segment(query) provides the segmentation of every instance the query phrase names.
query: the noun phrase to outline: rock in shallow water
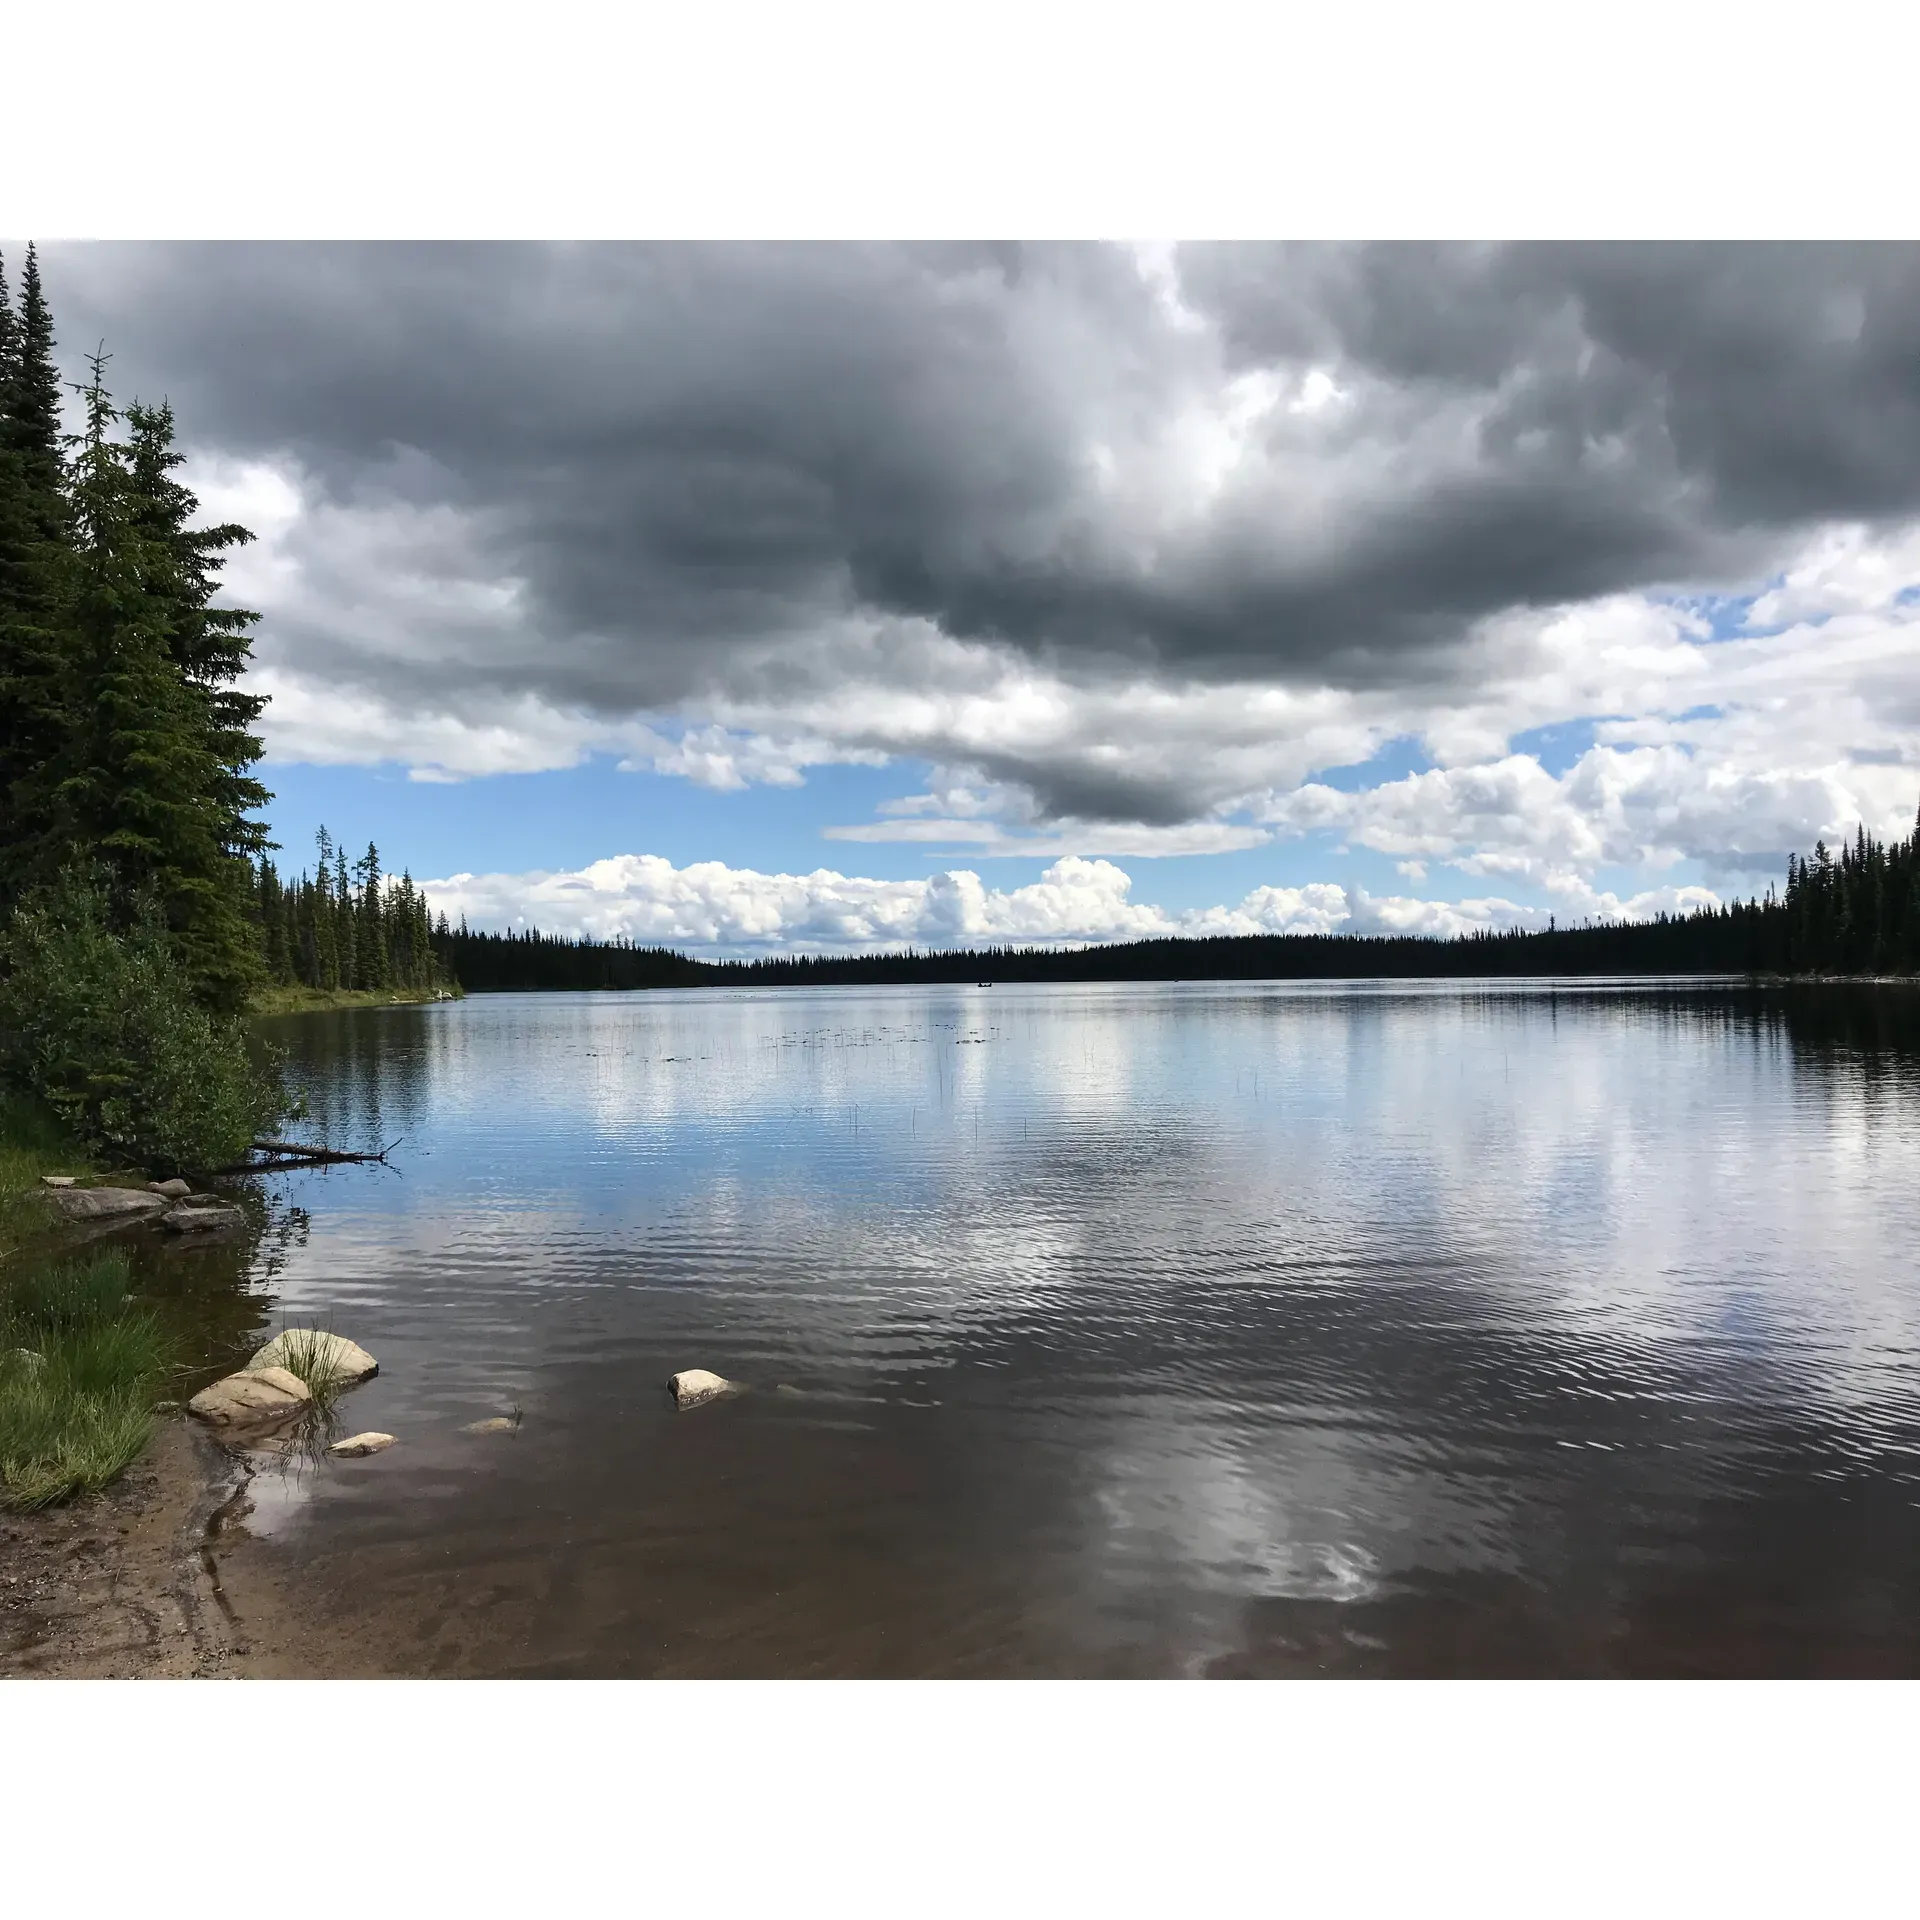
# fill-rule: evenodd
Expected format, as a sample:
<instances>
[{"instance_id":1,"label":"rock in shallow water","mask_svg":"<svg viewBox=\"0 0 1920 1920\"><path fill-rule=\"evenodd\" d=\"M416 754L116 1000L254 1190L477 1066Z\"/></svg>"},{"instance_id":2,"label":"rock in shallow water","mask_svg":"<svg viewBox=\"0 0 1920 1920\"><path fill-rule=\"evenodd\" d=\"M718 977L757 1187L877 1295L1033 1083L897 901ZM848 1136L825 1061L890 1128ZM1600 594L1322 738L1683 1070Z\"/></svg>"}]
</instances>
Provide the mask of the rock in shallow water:
<instances>
[{"instance_id":1,"label":"rock in shallow water","mask_svg":"<svg viewBox=\"0 0 1920 1920\"><path fill-rule=\"evenodd\" d=\"M328 1450L330 1454L343 1457L361 1457L381 1451L394 1444L395 1436L370 1430L330 1444Z\"/></svg>"},{"instance_id":2,"label":"rock in shallow water","mask_svg":"<svg viewBox=\"0 0 1920 1920\"><path fill-rule=\"evenodd\" d=\"M311 1404L311 1393L300 1379L283 1368L273 1366L232 1374L197 1393L188 1403L189 1411L213 1425L225 1427L270 1422L299 1413Z\"/></svg>"},{"instance_id":3,"label":"rock in shallow water","mask_svg":"<svg viewBox=\"0 0 1920 1920\"><path fill-rule=\"evenodd\" d=\"M311 1375L325 1371L340 1385L352 1385L377 1373L378 1364L374 1357L354 1342L342 1336L316 1329L288 1328L255 1352L247 1363L247 1371L284 1367L292 1360L299 1360L301 1373Z\"/></svg>"},{"instance_id":4,"label":"rock in shallow water","mask_svg":"<svg viewBox=\"0 0 1920 1920\"><path fill-rule=\"evenodd\" d=\"M668 1389L681 1409L689 1409L738 1390L735 1384L708 1370L695 1368L676 1372L667 1382Z\"/></svg>"},{"instance_id":5,"label":"rock in shallow water","mask_svg":"<svg viewBox=\"0 0 1920 1920\"><path fill-rule=\"evenodd\" d=\"M150 1215L164 1212L170 1206L166 1198L141 1190L117 1187L67 1187L53 1190L50 1196L61 1215L67 1220L89 1220Z\"/></svg>"},{"instance_id":6,"label":"rock in shallow water","mask_svg":"<svg viewBox=\"0 0 1920 1920\"><path fill-rule=\"evenodd\" d=\"M471 1423L464 1427L463 1431L473 1434L488 1434L515 1431L519 1424L518 1420L510 1417L498 1416Z\"/></svg>"},{"instance_id":7,"label":"rock in shallow water","mask_svg":"<svg viewBox=\"0 0 1920 1920\"><path fill-rule=\"evenodd\" d=\"M208 1204L172 1204L161 1217L161 1226L176 1232L214 1231L243 1226L246 1218L239 1208L221 1203Z\"/></svg>"}]
</instances>

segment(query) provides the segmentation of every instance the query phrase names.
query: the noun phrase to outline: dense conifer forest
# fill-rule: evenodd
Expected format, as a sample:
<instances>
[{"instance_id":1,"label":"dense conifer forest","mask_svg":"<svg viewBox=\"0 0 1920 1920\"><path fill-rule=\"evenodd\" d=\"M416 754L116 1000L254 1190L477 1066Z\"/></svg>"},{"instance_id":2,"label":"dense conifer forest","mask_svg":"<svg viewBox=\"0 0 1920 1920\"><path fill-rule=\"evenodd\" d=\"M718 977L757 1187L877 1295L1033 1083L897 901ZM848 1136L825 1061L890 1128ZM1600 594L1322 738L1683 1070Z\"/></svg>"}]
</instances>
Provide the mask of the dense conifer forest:
<instances>
[{"instance_id":1,"label":"dense conifer forest","mask_svg":"<svg viewBox=\"0 0 1920 1920\"><path fill-rule=\"evenodd\" d=\"M90 356L86 381L60 381L52 315L34 249L27 250L16 299L0 261L0 1080L44 1109L85 1149L158 1171L219 1166L290 1109L275 1068L251 1044L241 1022L263 974L254 864L269 844L258 812L271 797L252 773L263 749L253 730L265 702L240 690L257 615L215 603L225 555L252 537L242 526L197 524L200 504L179 479L174 417L166 402L117 405L107 385L108 354ZM75 395L76 431L68 431L62 389Z\"/></svg>"},{"instance_id":2,"label":"dense conifer forest","mask_svg":"<svg viewBox=\"0 0 1920 1920\"><path fill-rule=\"evenodd\" d=\"M177 479L174 415L166 404L117 407L106 385L107 355L94 355L79 386L80 431L65 431L52 318L34 251L28 249L16 302L0 265L0 797L0 919L77 863L99 880L113 924L124 928L143 903L157 913L197 998L215 1013L241 1009L261 970L249 901L253 858L266 847L266 827L254 816L270 797L251 772L262 750L251 730L266 703L238 689L257 615L213 604L225 553L253 537L239 526L194 527L199 502Z\"/></svg>"},{"instance_id":3,"label":"dense conifer forest","mask_svg":"<svg viewBox=\"0 0 1920 1920\"><path fill-rule=\"evenodd\" d=\"M252 904L265 973L275 984L346 990L433 989L448 983L425 899L406 872L397 880L383 876L377 847L371 844L353 866L322 827L315 872L283 880L274 864L262 858L255 872Z\"/></svg>"}]
</instances>

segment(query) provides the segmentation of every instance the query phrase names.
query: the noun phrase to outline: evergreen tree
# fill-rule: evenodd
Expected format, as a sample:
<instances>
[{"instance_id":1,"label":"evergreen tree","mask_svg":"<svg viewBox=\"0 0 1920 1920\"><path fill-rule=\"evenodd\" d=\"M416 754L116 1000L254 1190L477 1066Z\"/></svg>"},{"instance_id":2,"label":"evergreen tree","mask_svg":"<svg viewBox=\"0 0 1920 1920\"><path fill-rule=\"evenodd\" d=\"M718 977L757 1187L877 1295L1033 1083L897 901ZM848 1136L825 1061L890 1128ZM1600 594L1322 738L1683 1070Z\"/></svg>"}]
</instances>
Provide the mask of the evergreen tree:
<instances>
[{"instance_id":1,"label":"evergreen tree","mask_svg":"<svg viewBox=\"0 0 1920 1920\"><path fill-rule=\"evenodd\" d=\"M377 848L370 842L367 851L354 869L360 882L355 934L355 984L364 989L378 989L388 985L388 957L382 924L381 873Z\"/></svg>"},{"instance_id":2,"label":"evergreen tree","mask_svg":"<svg viewBox=\"0 0 1920 1920\"><path fill-rule=\"evenodd\" d=\"M186 593L166 541L157 537L127 447L109 436L119 416L104 385L104 356L95 355L90 383L78 389L86 411L72 475L73 537L67 572L73 658L60 745L42 777L49 799L47 828L33 849L28 871L46 876L76 854L106 861L117 911L125 915L135 897L153 896L201 998L215 1011L237 1012L260 973L246 907L247 869L230 851L231 821L222 793L224 775L206 719L204 693L181 672L173 650L175 615Z\"/></svg>"},{"instance_id":3,"label":"evergreen tree","mask_svg":"<svg viewBox=\"0 0 1920 1920\"><path fill-rule=\"evenodd\" d=\"M361 984L357 976L357 917L350 877L343 849L336 845L334 876L335 945L338 958L338 987L353 990Z\"/></svg>"},{"instance_id":4,"label":"evergreen tree","mask_svg":"<svg viewBox=\"0 0 1920 1920\"><path fill-rule=\"evenodd\" d=\"M342 984L336 922L333 904L330 860L333 850L327 831L323 825L316 834L317 868L315 882L304 892L307 903L307 942L308 970L306 984L329 990L337 989Z\"/></svg>"},{"instance_id":5,"label":"evergreen tree","mask_svg":"<svg viewBox=\"0 0 1920 1920\"><path fill-rule=\"evenodd\" d=\"M60 384L53 356L54 334L35 252L29 247L17 314L0 279L0 916L9 912L41 861L54 825L52 795L44 772L63 746L73 697L71 653L63 575L71 528L64 478Z\"/></svg>"},{"instance_id":6,"label":"evergreen tree","mask_svg":"<svg viewBox=\"0 0 1920 1920\"><path fill-rule=\"evenodd\" d=\"M217 770L212 791L224 812L223 842L233 855L257 855L269 845L265 824L247 817L273 797L248 771L261 758L262 744L252 731L266 705L265 697L240 693L235 685L248 663L256 612L212 605L227 551L249 543L254 535L236 523L198 529L189 524L200 506L196 496L173 476L184 459L175 447L172 407L135 405L128 408L129 452L140 529L165 559L153 587L167 602L169 648L180 673L202 698L207 749Z\"/></svg>"}]
</instances>

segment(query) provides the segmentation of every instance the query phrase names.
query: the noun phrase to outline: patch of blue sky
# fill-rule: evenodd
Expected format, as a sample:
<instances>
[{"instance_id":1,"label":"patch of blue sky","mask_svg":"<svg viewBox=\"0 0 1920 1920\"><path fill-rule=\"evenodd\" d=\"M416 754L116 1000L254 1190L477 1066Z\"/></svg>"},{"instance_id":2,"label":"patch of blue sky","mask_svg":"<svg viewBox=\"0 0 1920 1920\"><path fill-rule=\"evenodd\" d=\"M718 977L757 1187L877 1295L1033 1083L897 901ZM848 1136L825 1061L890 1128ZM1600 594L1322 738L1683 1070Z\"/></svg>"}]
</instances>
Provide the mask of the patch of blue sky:
<instances>
[{"instance_id":1,"label":"patch of blue sky","mask_svg":"<svg viewBox=\"0 0 1920 1920\"><path fill-rule=\"evenodd\" d=\"M1670 596L1667 603L1701 620L1708 629L1703 639L1710 644L1745 638L1776 629L1751 627L1748 623L1752 609L1762 592L1776 590L1784 581L1777 577L1755 592L1740 594L1707 594Z\"/></svg>"},{"instance_id":2,"label":"patch of blue sky","mask_svg":"<svg viewBox=\"0 0 1920 1920\"><path fill-rule=\"evenodd\" d=\"M1438 861L1427 861L1423 878L1402 872L1403 857L1348 842L1335 832L1319 832L1227 854L1115 861L1132 875L1132 899L1178 913L1217 905L1234 907L1259 887L1302 888L1315 883L1332 883L1376 897L1412 897L1451 904L1487 898L1505 899L1517 905L1550 907L1552 897L1526 879L1510 874L1471 875ZM1010 863L1002 861L983 871L995 886L1014 884L1002 874Z\"/></svg>"},{"instance_id":3,"label":"patch of blue sky","mask_svg":"<svg viewBox=\"0 0 1920 1920\"><path fill-rule=\"evenodd\" d=\"M1415 735L1400 735L1390 740L1374 755L1366 761L1321 770L1312 776L1312 782L1343 792L1358 792L1431 770L1433 764Z\"/></svg>"},{"instance_id":4,"label":"patch of blue sky","mask_svg":"<svg viewBox=\"0 0 1920 1920\"><path fill-rule=\"evenodd\" d=\"M1765 852L1749 853L1738 865L1726 866L1690 858L1659 869L1617 866L1600 867L1589 878L1595 892L1611 892L1624 901L1642 893L1666 888L1705 887L1724 901L1763 897L1769 884L1784 886L1786 853L1783 849L1776 857Z\"/></svg>"},{"instance_id":5,"label":"patch of blue sky","mask_svg":"<svg viewBox=\"0 0 1920 1920\"><path fill-rule=\"evenodd\" d=\"M455 873L562 871L618 854L658 854L679 867L705 860L767 872L807 873L824 867L879 878L921 877L930 869L923 847L825 840L823 827L870 819L879 803L923 788L926 769L902 763L880 768L835 765L808 769L802 786L716 791L677 776L621 771L613 757L596 756L573 768L535 773L497 774L454 783L414 782L402 767L271 764L260 773L275 797L266 810L283 869L310 867L316 829L323 824L356 857L371 839L391 871L410 870L416 878L443 878Z\"/></svg>"},{"instance_id":6,"label":"patch of blue sky","mask_svg":"<svg viewBox=\"0 0 1920 1920\"><path fill-rule=\"evenodd\" d=\"M1508 746L1511 752L1530 755L1537 759L1544 770L1556 777L1564 776L1595 744L1595 731L1600 722L1600 715L1555 723L1526 730L1513 736Z\"/></svg>"}]
</instances>

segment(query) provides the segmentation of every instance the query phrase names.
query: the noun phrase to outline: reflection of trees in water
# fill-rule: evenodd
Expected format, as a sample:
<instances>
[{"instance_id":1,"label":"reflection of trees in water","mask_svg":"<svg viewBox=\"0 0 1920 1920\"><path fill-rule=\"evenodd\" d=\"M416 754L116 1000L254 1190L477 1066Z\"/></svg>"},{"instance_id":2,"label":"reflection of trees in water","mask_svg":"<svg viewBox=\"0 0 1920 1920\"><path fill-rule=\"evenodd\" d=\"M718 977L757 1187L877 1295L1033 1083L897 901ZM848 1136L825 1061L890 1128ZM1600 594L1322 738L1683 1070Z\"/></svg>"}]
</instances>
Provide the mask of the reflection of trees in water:
<instances>
[{"instance_id":1,"label":"reflection of trees in water","mask_svg":"<svg viewBox=\"0 0 1920 1920\"><path fill-rule=\"evenodd\" d=\"M1920 1057L1920 986L1878 986L1835 984L1821 987L1790 987L1754 995L1764 1018L1790 1038L1798 1059L1833 1061L1852 1055L1864 1071L1909 1074Z\"/></svg>"},{"instance_id":2,"label":"reflection of trees in water","mask_svg":"<svg viewBox=\"0 0 1920 1920\"><path fill-rule=\"evenodd\" d=\"M1748 1040L1756 1049L1786 1048L1793 1066L1833 1085L1853 1084L1872 1094L1906 1087L1920 1071L1920 984L1834 983L1817 985L1636 988L1600 994L1570 982L1564 991L1513 995L1492 987L1484 998L1498 1003L1507 1018L1616 1020L1674 1034L1710 1034L1728 1041Z\"/></svg>"},{"instance_id":3,"label":"reflection of trees in water","mask_svg":"<svg viewBox=\"0 0 1920 1920\"><path fill-rule=\"evenodd\" d=\"M1797 1059L1809 1062L1858 1054L1863 1065L1905 1070L1920 1058L1920 985L1835 983L1775 987L1731 987L1707 991L1628 992L1617 997L1640 1018L1676 1026L1713 1028L1729 1034L1744 1031L1789 1041ZM1591 996L1568 996L1592 1004Z\"/></svg>"},{"instance_id":4,"label":"reflection of trees in water","mask_svg":"<svg viewBox=\"0 0 1920 1920\"><path fill-rule=\"evenodd\" d=\"M182 1373L181 1398L236 1365L265 1339L275 1302L266 1285L285 1268L291 1252L306 1243L311 1221L305 1208L287 1204L258 1179L228 1182L221 1196L239 1206L248 1218L248 1230L209 1236L157 1234L149 1230L126 1237L139 1293L157 1304L175 1347Z\"/></svg>"},{"instance_id":5,"label":"reflection of trees in water","mask_svg":"<svg viewBox=\"0 0 1920 1920\"><path fill-rule=\"evenodd\" d=\"M450 1029L434 1008L403 1007L304 1014L282 1023L272 1036L287 1049L288 1081L307 1098L308 1116L302 1135L350 1150L372 1150L413 1132L423 1117L430 1083L449 1057Z\"/></svg>"},{"instance_id":6,"label":"reflection of trees in water","mask_svg":"<svg viewBox=\"0 0 1920 1920\"><path fill-rule=\"evenodd\" d=\"M1701 996L1674 994L1660 1003L1665 1019L1715 1027L1729 1037L1747 1035L1755 1048L1783 1049L1807 1089L1828 1097L1856 1094L1873 1110L1908 1094L1920 1078L1920 985L1832 983L1741 989Z\"/></svg>"},{"instance_id":7,"label":"reflection of trees in water","mask_svg":"<svg viewBox=\"0 0 1920 1920\"><path fill-rule=\"evenodd\" d=\"M271 1217L254 1250L253 1277L256 1284L269 1282L285 1270L291 1252L306 1247L311 1232L311 1214L307 1208L289 1203L278 1203L271 1208Z\"/></svg>"}]
</instances>

